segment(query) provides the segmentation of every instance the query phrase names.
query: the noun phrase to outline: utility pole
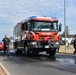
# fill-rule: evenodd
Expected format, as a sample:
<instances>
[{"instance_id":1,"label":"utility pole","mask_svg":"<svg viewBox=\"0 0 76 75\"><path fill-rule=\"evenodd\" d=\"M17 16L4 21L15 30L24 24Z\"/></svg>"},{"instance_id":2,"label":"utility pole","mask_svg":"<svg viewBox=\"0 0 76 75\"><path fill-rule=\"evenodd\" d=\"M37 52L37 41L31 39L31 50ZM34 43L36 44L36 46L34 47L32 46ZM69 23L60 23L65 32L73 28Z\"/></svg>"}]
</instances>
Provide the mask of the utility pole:
<instances>
[{"instance_id":1,"label":"utility pole","mask_svg":"<svg viewBox=\"0 0 76 75\"><path fill-rule=\"evenodd\" d=\"M66 5L65 0L64 1L64 22L65 34L65 53L67 49L66 46L66 7L65 3Z\"/></svg>"}]
</instances>

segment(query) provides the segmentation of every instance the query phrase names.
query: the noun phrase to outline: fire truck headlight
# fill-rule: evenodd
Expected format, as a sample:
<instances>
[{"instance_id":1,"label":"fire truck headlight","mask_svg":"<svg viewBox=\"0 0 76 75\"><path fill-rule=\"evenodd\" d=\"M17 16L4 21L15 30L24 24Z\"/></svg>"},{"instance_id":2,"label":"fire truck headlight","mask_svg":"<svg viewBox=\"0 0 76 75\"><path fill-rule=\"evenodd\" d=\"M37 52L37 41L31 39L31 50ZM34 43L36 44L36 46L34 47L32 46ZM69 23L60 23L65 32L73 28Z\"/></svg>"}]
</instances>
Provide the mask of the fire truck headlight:
<instances>
[{"instance_id":1,"label":"fire truck headlight","mask_svg":"<svg viewBox=\"0 0 76 75\"><path fill-rule=\"evenodd\" d=\"M59 45L59 42L54 43L57 45Z\"/></svg>"},{"instance_id":2,"label":"fire truck headlight","mask_svg":"<svg viewBox=\"0 0 76 75\"><path fill-rule=\"evenodd\" d=\"M37 45L37 42L30 42L30 45Z\"/></svg>"}]
</instances>

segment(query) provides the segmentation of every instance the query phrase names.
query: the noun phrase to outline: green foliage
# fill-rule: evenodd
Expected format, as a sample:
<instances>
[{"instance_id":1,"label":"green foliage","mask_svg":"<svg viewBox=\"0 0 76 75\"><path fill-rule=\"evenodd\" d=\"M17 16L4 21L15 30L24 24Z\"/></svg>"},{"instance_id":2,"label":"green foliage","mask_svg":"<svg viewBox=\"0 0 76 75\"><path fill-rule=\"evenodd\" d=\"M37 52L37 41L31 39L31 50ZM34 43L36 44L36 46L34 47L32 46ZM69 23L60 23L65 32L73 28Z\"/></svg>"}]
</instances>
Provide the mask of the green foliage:
<instances>
[{"instance_id":1,"label":"green foliage","mask_svg":"<svg viewBox=\"0 0 76 75\"><path fill-rule=\"evenodd\" d=\"M63 37L65 37L65 31L66 31L66 37L68 37L69 33L70 30L69 30L68 26L66 26L66 30L65 29L64 32L62 34Z\"/></svg>"},{"instance_id":2,"label":"green foliage","mask_svg":"<svg viewBox=\"0 0 76 75\"><path fill-rule=\"evenodd\" d=\"M62 40L63 44L65 44L65 40Z\"/></svg>"}]
</instances>

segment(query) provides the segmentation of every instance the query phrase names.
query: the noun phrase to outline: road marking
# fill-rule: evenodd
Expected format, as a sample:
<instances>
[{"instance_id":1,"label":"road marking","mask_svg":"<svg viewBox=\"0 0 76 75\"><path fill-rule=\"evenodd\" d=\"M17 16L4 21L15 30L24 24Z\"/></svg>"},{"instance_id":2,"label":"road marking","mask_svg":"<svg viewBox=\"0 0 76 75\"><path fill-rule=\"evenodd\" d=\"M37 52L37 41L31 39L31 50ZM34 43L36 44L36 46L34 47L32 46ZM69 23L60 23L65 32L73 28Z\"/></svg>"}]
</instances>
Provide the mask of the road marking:
<instances>
[{"instance_id":1,"label":"road marking","mask_svg":"<svg viewBox=\"0 0 76 75\"><path fill-rule=\"evenodd\" d=\"M0 65L6 74L7 75L11 75L8 70L4 67L4 66L0 61Z\"/></svg>"}]
</instances>

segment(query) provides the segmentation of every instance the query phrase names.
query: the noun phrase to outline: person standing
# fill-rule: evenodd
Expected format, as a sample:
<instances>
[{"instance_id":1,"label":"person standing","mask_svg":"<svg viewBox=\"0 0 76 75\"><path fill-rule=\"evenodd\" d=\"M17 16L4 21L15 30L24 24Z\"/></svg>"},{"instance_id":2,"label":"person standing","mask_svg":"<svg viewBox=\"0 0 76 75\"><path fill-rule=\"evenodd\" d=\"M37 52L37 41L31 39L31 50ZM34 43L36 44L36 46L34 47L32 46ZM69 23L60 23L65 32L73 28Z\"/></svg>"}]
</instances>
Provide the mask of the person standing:
<instances>
[{"instance_id":1,"label":"person standing","mask_svg":"<svg viewBox=\"0 0 76 75\"><path fill-rule=\"evenodd\" d=\"M9 56L10 55L9 50L10 39L9 39L7 35L4 36L6 37L2 39L4 40L2 40L4 44L4 56L7 56L5 55Z\"/></svg>"},{"instance_id":2,"label":"person standing","mask_svg":"<svg viewBox=\"0 0 76 75\"><path fill-rule=\"evenodd\" d=\"M74 54L76 54L76 34L75 34L73 43L74 49L75 49Z\"/></svg>"}]
</instances>

